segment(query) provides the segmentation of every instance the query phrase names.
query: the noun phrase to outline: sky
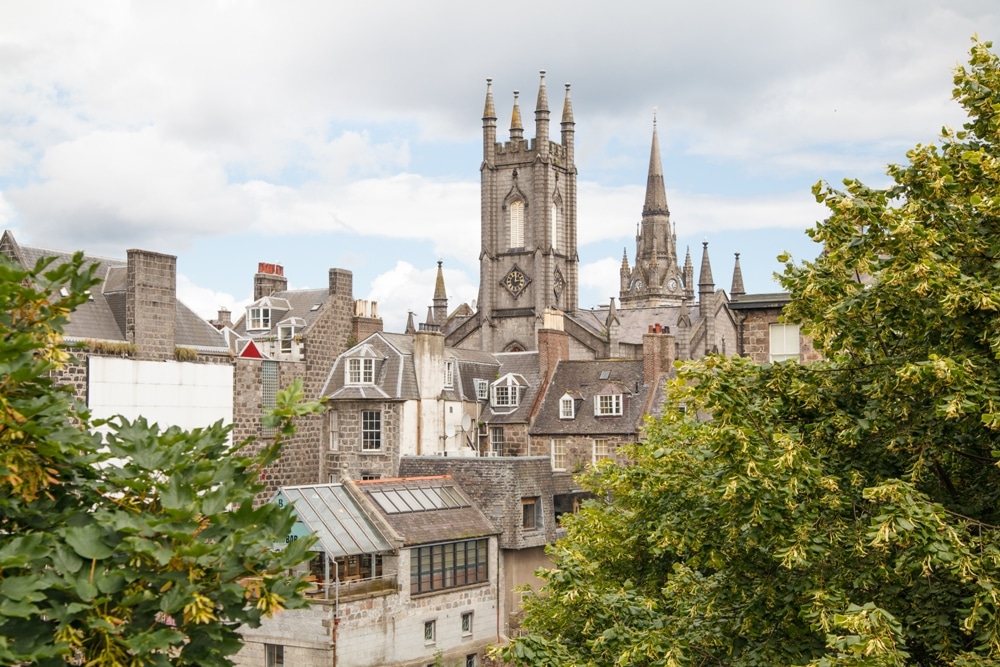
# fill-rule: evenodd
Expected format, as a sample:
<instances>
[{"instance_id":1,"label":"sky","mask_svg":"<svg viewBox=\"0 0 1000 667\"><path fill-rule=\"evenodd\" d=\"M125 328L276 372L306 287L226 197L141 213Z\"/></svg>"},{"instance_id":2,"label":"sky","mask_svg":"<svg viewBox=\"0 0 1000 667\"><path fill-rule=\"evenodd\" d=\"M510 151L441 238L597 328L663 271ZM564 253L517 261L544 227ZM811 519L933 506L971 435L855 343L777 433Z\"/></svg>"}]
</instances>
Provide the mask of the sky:
<instances>
[{"instance_id":1,"label":"sky","mask_svg":"<svg viewBox=\"0 0 1000 667\"><path fill-rule=\"evenodd\" d=\"M908 148L936 141L942 126L961 126L964 113L951 98L953 68L966 62L972 38L1000 39L1000 4L994 0L666 1L509 0L499 5L453 0L343 2L210 0L160 2L7 0L0 7L0 228L12 230L19 243L123 259L129 247L177 255L179 298L208 319L223 307L239 315L249 302L258 261L282 264L291 289L325 287L330 267L352 270L355 298L376 301L387 331L401 331L410 310L422 321L431 302L438 260L442 261L450 308L477 298L479 267L479 177L486 78L493 78L499 138L506 141L514 90L520 90L526 137L531 135L540 70L546 70L550 105L561 110L564 82L570 82L576 125L581 307L604 305L617 294L623 249L632 261L656 114L668 200L681 254L690 246L696 266L707 240L716 286L729 290L736 251L748 292L774 292L780 252L802 262L818 252L804 231L826 215L809 190L815 182L858 178L872 186L886 185L885 165L905 161Z\"/></svg>"}]
</instances>

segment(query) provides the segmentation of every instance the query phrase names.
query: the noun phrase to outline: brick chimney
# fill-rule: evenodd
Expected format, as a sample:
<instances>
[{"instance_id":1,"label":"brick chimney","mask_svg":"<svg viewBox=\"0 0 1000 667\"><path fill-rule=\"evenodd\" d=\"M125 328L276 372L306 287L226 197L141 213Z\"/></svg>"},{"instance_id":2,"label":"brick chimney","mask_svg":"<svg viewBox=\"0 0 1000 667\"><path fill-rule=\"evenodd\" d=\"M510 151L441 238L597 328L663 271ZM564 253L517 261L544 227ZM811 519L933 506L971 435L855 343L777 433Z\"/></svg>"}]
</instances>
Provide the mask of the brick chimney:
<instances>
[{"instance_id":1,"label":"brick chimney","mask_svg":"<svg viewBox=\"0 0 1000 667\"><path fill-rule=\"evenodd\" d=\"M175 356L176 294L176 256L129 248L127 253L126 318L126 339L136 346L136 358L143 360L173 360Z\"/></svg>"},{"instance_id":2,"label":"brick chimney","mask_svg":"<svg viewBox=\"0 0 1000 667\"><path fill-rule=\"evenodd\" d=\"M664 327L657 323L649 326L647 333L643 335L643 380L645 384L656 382L660 376L668 374L672 369L676 356L676 345L674 335L669 331L669 327Z\"/></svg>"},{"instance_id":3,"label":"brick chimney","mask_svg":"<svg viewBox=\"0 0 1000 667\"><path fill-rule=\"evenodd\" d=\"M287 279L283 273L283 266L273 263L259 262L258 267L258 271L254 278L254 301L281 291L287 290Z\"/></svg>"}]
</instances>

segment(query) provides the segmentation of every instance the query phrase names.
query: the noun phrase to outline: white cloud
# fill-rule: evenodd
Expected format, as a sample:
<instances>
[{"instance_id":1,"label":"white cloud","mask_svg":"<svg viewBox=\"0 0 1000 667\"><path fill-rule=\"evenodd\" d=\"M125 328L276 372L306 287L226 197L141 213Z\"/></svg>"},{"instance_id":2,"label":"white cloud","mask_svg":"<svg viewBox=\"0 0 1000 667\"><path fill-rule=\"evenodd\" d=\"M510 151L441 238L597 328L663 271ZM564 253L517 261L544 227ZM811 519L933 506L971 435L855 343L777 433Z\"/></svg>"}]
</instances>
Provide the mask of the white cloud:
<instances>
[{"instance_id":1,"label":"white cloud","mask_svg":"<svg viewBox=\"0 0 1000 667\"><path fill-rule=\"evenodd\" d=\"M373 281L367 299L378 303L378 311L383 320L385 331L401 332L405 329L407 313L413 311L415 323L425 322L427 314L427 309L432 303L437 273L437 268L419 269L404 261L397 261L392 269L377 276ZM449 312L463 303L470 303L475 300L478 292L478 275L471 278L463 271L443 268Z\"/></svg>"},{"instance_id":2,"label":"white cloud","mask_svg":"<svg viewBox=\"0 0 1000 667\"><path fill-rule=\"evenodd\" d=\"M219 310L225 309L230 311L233 323L241 316L251 301L250 299L237 300L233 295L196 285L184 274L177 274L177 299L193 310L197 314L205 320L215 320Z\"/></svg>"}]
</instances>

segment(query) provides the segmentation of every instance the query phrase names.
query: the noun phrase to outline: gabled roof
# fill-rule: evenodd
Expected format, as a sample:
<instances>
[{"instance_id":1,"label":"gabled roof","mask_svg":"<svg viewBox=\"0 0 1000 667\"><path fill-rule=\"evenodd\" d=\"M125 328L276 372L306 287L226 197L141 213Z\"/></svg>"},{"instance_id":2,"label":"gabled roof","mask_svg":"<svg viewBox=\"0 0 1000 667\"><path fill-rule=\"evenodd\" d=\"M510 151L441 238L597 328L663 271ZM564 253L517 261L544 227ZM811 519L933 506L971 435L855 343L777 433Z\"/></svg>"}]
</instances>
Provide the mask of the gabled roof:
<instances>
[{"instance_id":1,"label":"gabled roof","mask_svg":"<svg viewBox=\"0 0 1000 667\"><path fill-rule=\"evenodd\" d=\"M406 334L378 332L341 354L334 363L322 392L323 396L336 400L357 400L372 399L415 400L419 398L419 388L413 360L415 334ZM444 400L476 401L475 379L491 381L495 378L499 364L492 355L480 351L451 348L445 348L443 360L455 362L456 366L452 387L443 389ZM345 370L348 358L376 358L375 381L373 385L347 385Z\"/></svg>"},{"instance_id":2,"label":"gabled roof","mask_svg":"<svg viewBox=\"0 0 1000 667\"><path fill-rule=\"evenodd\" d=\"M79 306L71 315L65 329L66 338L71 341L85 340L126 341L126 317L127 261L85 254L87 264L99 264L96 276L103 281L92 289L90 299ZM205 350L229 351L224 337L219 331L178 299L176 303L175 330L175 345ZM15 248L24 268L32 268L40 258L54 257L53 268L69 261L74 253L22 245L18 245L9 231L3 233L4 247Z\"/></svg>"},{"instance_id":3,"label":"gabled roof","mask_svg":"<svg viewBox=\"0 0 1000 667\"><path fill-rule=\"evenodd\" d=\"M637 433L642 422L643 412L650 391L655 391L655 387L643 384L643 362L639 360L603 360L599 361L581 360L563 361L559 362L543 398L534 422L529 432L533 435L583 434L604 435L625 435ZM594 416L594 396L621 393L623 414L619 416ZM576 399L574 419L560 419L559 400L568 393Z\"/></svg>"},{"instance_id":4,"label":"gabled roof","mask_svg":"<svg viewBox=\"0 0 1000 667\"><path fill-rule=\"evenodd\" d=\"M496 425L528 422L541 384L541 372L539 366L539 359L537 351L517 352L499 353L494 356L500 363L498 379L508 375L523 378L526 387L520 394L518 406L514 409L503 407L494 408L489 403L484 414L484 420ZM497 380L493 379L491 384Z\"/></svg>"},{"instance_id":5,"label":"gabled roof","mask_svg":"<svg viewBox=\"0 0 1000 667\"><path fill-rule=\"evenodd\" d=\"M280 291L260 299L246 308L263 307L273 308L276 313L271 319L270 328L266 330L259 330L247 331L246 310L234 324L234 330L241 336L249 336L255 338L268 338L277 335L278 326L290 318L296 318L301 320L303 329L308 329L323 311L329 296L329 290L325 288L314 289L292 290Z\"/></svg>"},{"instance_id":6,"label":"gabled roof","mask_svg":"<svg viewBox=\"0 0 1000 667\"><path fill-rule=\"evenodd\" d=\"M301 522L308 533L317 535L319 545L333 558L364 554L393 552L393 546L366 515L364 511L342 484L318 485L282 487L271 502L278 503L291 503L294 507L297 523ZM299 533L293 528L293 534Z\"/></svg>"},{"instance_id":7,"label":"gabled roof","mask_svg":"<svg viewBox=\"0 0 1000 667\"><path fill-rule=\"evenodd\" d=\"M354 484L365 495L378 510L382 518L403 540L405 546L410 546L491 536L498 532L450 475L442 476L359 481Z\"/></svg>"}]
</instances>

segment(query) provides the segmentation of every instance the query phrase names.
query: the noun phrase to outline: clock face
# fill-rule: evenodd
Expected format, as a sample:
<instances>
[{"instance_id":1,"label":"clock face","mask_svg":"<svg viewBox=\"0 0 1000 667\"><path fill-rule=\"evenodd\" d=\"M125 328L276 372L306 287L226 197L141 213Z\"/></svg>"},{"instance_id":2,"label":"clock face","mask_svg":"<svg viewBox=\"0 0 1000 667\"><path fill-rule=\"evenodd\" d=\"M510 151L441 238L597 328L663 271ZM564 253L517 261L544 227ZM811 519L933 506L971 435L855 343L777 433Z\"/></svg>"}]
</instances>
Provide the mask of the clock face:
<instances>
[{"instance_id":1,"label":"clock face","mask_svg":"<svg viewBox=\"0 0 1000 667\"><path fill-rule=\"evenodd\" d=\"M554 275L553 290L557 299L561 294L565 285L565 281L563 276L557 267Z\"/></svg>"},{"instance_id":2,"label":"clock face","mask_svg":"<svg viewBox=\"0 0 1000 667\"><path fill-rule=\"evenodd\" d=\"M516 266L508 272L501 282L501 285L505 287L515 298L519 297L531 280Z\"/></svg>"},{"instance_id":3,"label":"clock face","mask_svg":"<svg viewBox=\"0 0 1000 667\"><path fill-rule=\"evenodd\" d=\"M677 283L676 279L671 279L668 283L668 287L670 291L674 291L677 287Z\"/></svg>"}]
</instances>

